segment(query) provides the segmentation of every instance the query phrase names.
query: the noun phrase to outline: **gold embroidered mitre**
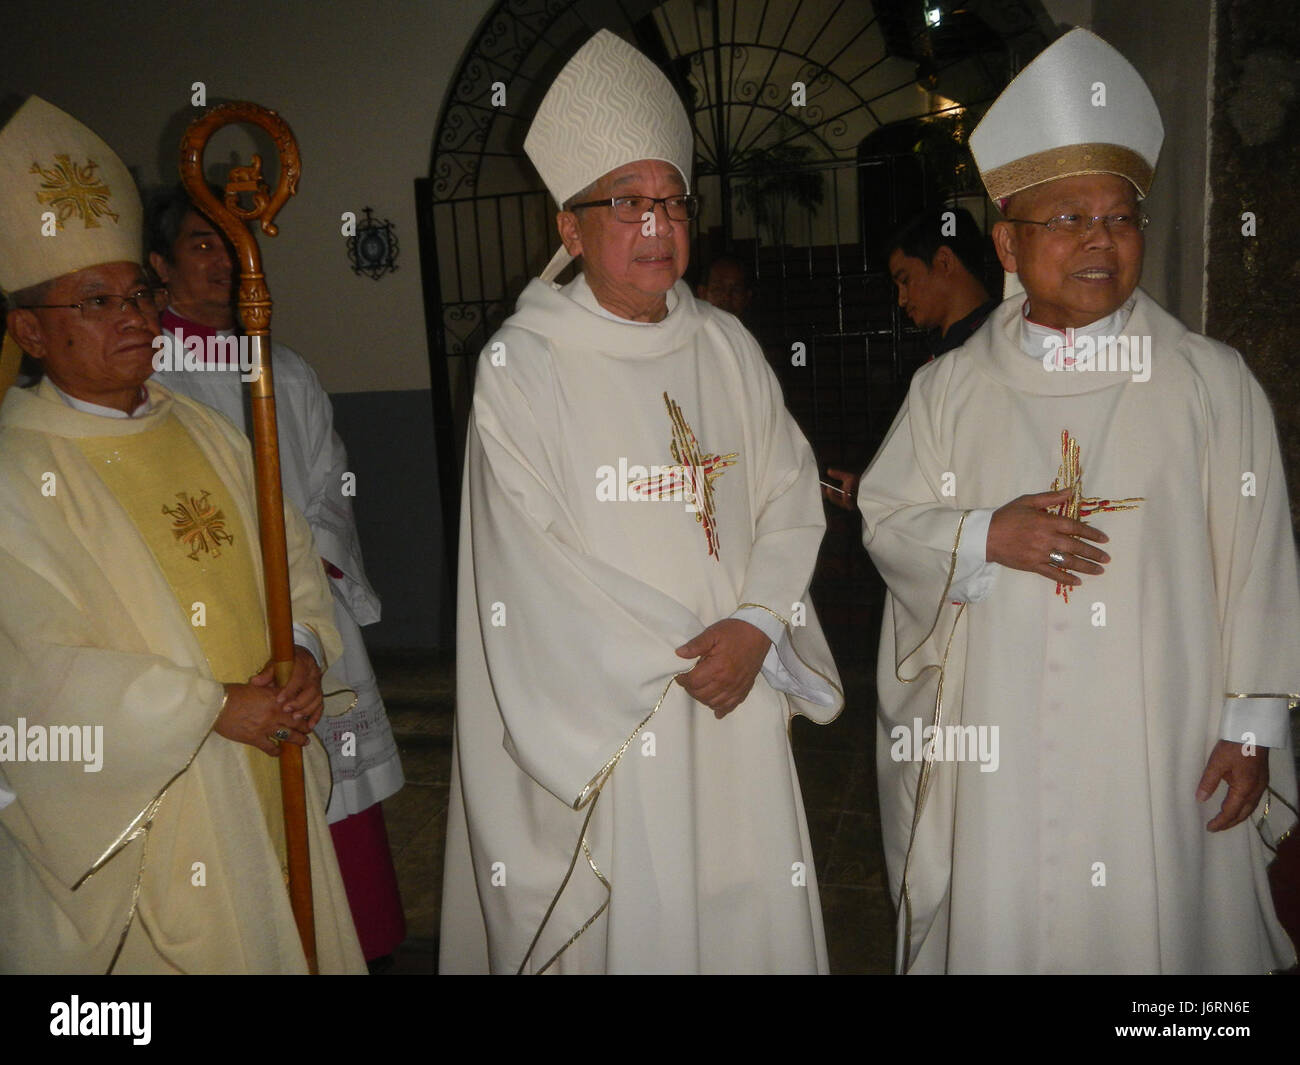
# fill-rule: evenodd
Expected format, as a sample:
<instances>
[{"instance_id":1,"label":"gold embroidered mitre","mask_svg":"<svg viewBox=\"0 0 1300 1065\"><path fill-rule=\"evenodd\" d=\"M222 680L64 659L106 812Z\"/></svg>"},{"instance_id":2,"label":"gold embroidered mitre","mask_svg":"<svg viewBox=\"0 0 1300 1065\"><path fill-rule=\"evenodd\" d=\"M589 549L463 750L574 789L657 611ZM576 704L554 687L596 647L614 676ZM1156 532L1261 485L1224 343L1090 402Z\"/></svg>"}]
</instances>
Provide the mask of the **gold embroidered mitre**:
<instances>
[{"instance_id":1,"label":"gold embroidered mitre","mask_svg":"<svg viewBox=\"0 0 1300 1065\"><path fill-rule=\"evenodd\" d=\"M96 265L115 262L141 263L142 234L141 205L134 181L121 160L103 140L76 119L38 97L32 95L0 130L0 287L6 294Z\"/></svg>"},{"instance_id":2,"label":"gold embroidered mitre","mask_svg":"<svg viewBox=\"0 0 1300 1065\"><path fill-rule=\"evenodd\" d=\"M1050 180L1086 174L1115 174L1132 182L1140 198L1148 194L1163 139L1163 126L1154 98L1138 71L1113 46L1085 29L1073 29L1044 50L1006 87L970 136L970 147L991 200L996 202L1022 190Z\"/></svg>"}]
</instances>

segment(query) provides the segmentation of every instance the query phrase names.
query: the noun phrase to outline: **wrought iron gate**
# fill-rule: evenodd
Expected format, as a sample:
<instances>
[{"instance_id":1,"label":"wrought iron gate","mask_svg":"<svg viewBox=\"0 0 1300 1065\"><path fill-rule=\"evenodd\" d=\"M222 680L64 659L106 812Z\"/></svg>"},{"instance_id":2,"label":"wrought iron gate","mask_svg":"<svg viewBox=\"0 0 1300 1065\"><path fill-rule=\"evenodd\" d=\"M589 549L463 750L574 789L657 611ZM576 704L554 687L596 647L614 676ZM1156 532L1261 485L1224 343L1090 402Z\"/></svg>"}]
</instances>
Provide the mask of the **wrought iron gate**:
<instances>
[{"instance_id":1,"label":"wrought iron gate","mask_svg":"<svg viewBox=\"0 0 1300 1065\"><path fill-rule=\"evenodd\" d=\"M966 196L983 209L973 170L961 164L966 125L1050 36L1051 26L1038 3L1022 0L620 0L502 0L484 21L453 83L436 132L430 176L416 181L421 259L445 528L456 530L465 421L476 355L557 246L553 204L522 152L523 137L546 88L570 56L599 27L619 32L660 65L677 87L696 131L696 187L705 201L692 238L695 263L725 250L750 263L756 294L749 323L782 380L788 402L823 462L864 462L884 429L916 361L912 333L899 316L878 246L883 236L921 207ZM453 575L456 535L447 536Z\"/></svg>"}]
</instances>

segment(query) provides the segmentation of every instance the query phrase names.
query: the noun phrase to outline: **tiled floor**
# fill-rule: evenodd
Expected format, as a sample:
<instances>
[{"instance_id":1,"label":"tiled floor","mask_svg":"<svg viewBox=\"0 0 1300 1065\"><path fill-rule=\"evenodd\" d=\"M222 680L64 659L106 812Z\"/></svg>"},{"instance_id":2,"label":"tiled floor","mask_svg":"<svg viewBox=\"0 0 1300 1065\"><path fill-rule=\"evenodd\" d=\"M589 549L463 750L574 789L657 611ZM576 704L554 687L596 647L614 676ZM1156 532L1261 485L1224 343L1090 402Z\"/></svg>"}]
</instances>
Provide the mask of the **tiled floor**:
<instances>
[{"instance_id":1,"label":"tiled floor","mask_svg":"<svg viewBox=\"0 0 1300 1065\"><path fill-rule=\"evenodd\" d=\"M436 972L438 925L450 771L452 709L454 696L454 665L448 656L425 655L376 656L375 666L385 692L390 719L398 739L406 781L405 787L384 803L384 813L407 920L407 938L386 973L398 975Z\"/></svg>"}]
</instances>

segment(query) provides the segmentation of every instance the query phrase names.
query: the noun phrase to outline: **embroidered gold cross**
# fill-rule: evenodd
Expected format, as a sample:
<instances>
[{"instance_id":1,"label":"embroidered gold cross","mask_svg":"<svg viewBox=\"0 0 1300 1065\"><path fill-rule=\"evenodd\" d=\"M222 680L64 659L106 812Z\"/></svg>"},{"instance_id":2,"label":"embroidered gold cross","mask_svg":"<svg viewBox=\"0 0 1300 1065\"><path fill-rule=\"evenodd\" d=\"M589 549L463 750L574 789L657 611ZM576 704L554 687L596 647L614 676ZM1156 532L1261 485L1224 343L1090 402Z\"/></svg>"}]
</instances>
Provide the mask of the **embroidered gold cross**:
<instances>
[{"instance_id":1,"label":"embroidered gold cross","mask_svg":"<svg viewBox=\"0 0 1300 1065\"><path fill-rule=\"evenodd\" d=\"M107 216L117 223L119 216L107 206L112 190L94 175L99 164L89 159L84 167L78 166L65 154L57 154L54 168L46 169L34 162L28 172L41 175L41 190L37 194L38 203L54 205L57 209L56 222L58 228L63 228L64 222L75 215L83 219L85 228L99 228L98 217Z\"/></svg>"},{"instance_id":2,"label":"embroidered gold cross","mask_svg":"<svg viewBox=\"0 0 1300 1065\"><path fill-rule=\"evenodd\" d=\"M632 481L628 490L645 499L685 499L689 501L688 510L694 512L696 521L704 528L709 557L720 558L713 485L726 469L735 464L739 453L705 454L694 433L686 421L679 406L664 392L663 396L672 426L671 453L676 463L661 474Z\"/></svg>"},{"instance_id":3,"label":"embroidered gold cross","mask_svg":"<svg viewBox=\"0 0 1300 1065\"><path fill-rule=\"evenodd\" d=\"M162 512L173 519L172 531L174 538L190 548L189 557L196 560L200 552L211 554L213 558L220 557L220 544L234 545L234 538L226 529L224 512L208 503L209 493L205 491L198 497L182 492L175 493L180 505L174 507L162 506Z\"/></svg>"},{"instance_id":4,"label":"embroidered gold cross","mask_svg":"<svg viewBox=\"0 0 1300 1065\"><path fill-rule=\"evenodd\" d=\"M1138 504L1145 501L1143 496L1116 500L1102 499L1098 497L1084 497L1082 493L1082 468L1080 450L1077 439L1071 437L1068 430L1061 431L1061 461L1057 475L1052 484L1052 491L1070 490L1072 494L1068 503L1049 508L1049 512L1059 514L1082 522L1095 513L1138 509ZM1058 582L1055 590L1068 604L1069 598L1069 587Z\"/></svg>"}]
</instances>

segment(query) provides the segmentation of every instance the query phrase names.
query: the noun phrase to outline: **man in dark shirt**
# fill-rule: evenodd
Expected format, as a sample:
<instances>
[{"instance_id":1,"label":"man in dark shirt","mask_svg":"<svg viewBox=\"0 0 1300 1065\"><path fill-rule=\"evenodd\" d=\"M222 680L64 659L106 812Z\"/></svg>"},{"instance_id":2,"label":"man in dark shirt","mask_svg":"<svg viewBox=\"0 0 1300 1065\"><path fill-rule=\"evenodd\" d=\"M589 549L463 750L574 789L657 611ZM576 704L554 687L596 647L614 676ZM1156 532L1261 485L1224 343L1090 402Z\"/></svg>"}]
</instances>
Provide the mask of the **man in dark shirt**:
<instances>
[{"instance_id":1,"label":"man in dark shirt","mask_svg":"<svg viewBox=\"0 0 1300 1065\"><path fill-rule=\"evenodd\" d=\"M935 357L962 345L976 330L1000 300L991 296L981 278L986 239L968 210L947 206L918 215L898 231L892 242L887 267L898 291L898 304L918 327L930 330L926 342Z\"/></svg>"},{"instance_id":2,"label":"man in dark shirt","mask_svg":"<svg viewBox=\"0 0 1300 1065\"><path fill-rule=\"evenodd\" d=\"M946 206L919 214L900 228L889 243L888 270L898 292L898 303L916 326L927 330L926 343L932 359L965 344L1001 300L991 295L980 277L988 241L967 209ZM829 467L826 480L840 484L838 488L823 481L824 499L846 510L856 511L857 474Z\"/></svg>"}]
</instances>

